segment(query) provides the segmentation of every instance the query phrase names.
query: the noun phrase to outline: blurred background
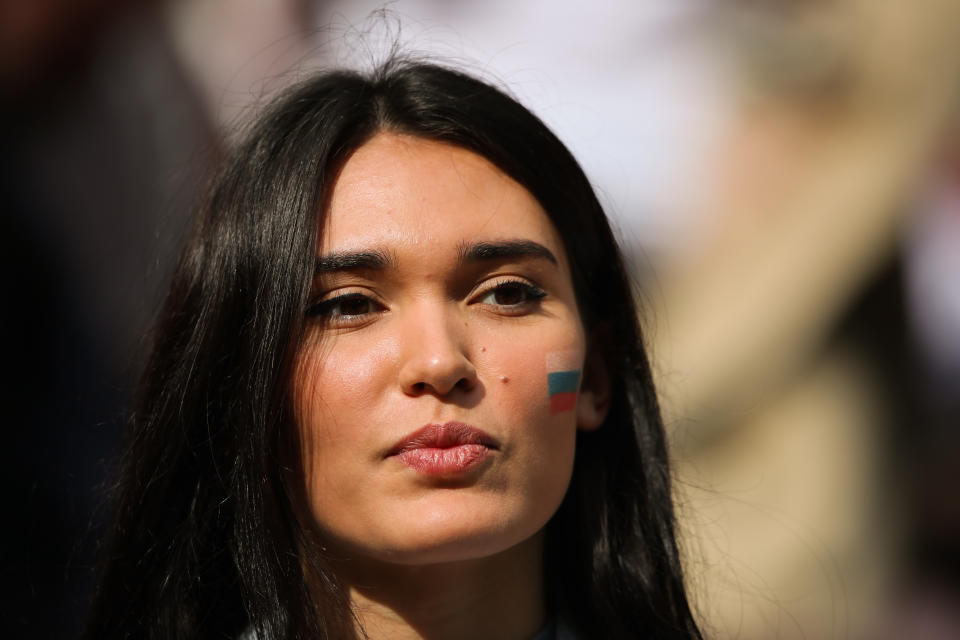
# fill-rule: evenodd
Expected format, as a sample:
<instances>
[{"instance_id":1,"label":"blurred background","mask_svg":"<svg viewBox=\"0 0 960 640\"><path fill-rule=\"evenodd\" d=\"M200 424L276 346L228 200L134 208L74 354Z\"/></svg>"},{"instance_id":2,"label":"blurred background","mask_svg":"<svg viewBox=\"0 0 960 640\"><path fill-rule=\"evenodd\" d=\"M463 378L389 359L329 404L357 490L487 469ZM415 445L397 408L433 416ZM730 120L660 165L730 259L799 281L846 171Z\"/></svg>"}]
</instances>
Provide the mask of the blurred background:
<instances>
[{"instance_id":1,"label":"blurred background","mask_svg":"<svg viewBox=\"0 0 960 640\"><path fill-rule=\"evenodd\" d=\"M4 472L3 592L0 625L8 637L76 637L90 594L106 514L102 495L116 456L125 410L157 307L198 194L241 128L272 94L321 67L374 65L393 46L447 60L506 87L552 126L580 160L608 209L632 263L672 441L689 578L708 638L960 638L960 170L960 1L929 0L900 3L869 0L610 0L592 7L568 0L401 0L387 5L363 0L35 0L0 3L0 173L8 371L6 428L13 445Z\"/></svg>"}]
</instances>

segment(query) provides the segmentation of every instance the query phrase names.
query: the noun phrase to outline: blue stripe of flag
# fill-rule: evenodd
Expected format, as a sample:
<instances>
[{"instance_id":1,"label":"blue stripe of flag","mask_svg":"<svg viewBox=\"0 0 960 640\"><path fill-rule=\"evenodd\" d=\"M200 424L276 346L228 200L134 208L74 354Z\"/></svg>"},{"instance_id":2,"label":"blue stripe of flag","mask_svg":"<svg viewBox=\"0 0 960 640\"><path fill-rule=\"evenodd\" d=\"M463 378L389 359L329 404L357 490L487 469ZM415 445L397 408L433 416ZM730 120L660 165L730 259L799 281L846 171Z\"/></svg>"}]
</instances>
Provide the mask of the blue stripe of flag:
<instances>
[{"instance_id":1,"label":"blue stripe of flag","mask_svg":"<svg viewBox=\"0 0 960 640\"><path fill-rule=\"evenodd\" d=\"M578 391L580 375L580 370L573 370L569 371L561 371L548 373L548 389L551 396L558 393L574 392Z\"/></svg>"}]
</instances>

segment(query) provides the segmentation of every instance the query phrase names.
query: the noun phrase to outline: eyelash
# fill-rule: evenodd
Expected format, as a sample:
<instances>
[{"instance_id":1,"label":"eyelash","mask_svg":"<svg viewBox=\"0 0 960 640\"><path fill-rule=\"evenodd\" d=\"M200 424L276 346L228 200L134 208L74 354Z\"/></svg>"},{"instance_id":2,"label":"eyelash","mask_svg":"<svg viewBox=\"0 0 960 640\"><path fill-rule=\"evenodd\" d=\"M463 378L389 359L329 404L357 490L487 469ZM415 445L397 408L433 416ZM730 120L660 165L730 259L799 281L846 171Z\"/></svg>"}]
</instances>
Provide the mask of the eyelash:
<instances>
[{"instance_id":1,"label":"eyelash","mask_svg":"<svg viewBox=\"0 0 960 640\"><path fill-rule=\"evenodd\" d=\"M500 281L485 289L477 296L473 299L479 303L497 307L503 310L509 310L522 311L537 303L547 295L545 291L533 284L519 279L507 279L509 280ZM482 300L490 296L495 296L500 293L511 288L518 289L526 299L512 304L503 304L495 302L484 303Z\"/></svg>"},{"instance_id":2,"label":"eyelash","mask_svg":"<svg viewBox=\"0 0 960 640\"><path fill-rule=\"evenodd\" d=\"M307 318L320 318L330 322L346 322L360 318L384 308L369 296L358 292L351 292L312 303L307 309L306 314ZM348 314L344 313L334 314L333 312L338 306L351 301L368 303L368 310L362 313Z\"/></svg>"},{"instance_id":3,"label":"eyelash","mask_svg":"<svg viewBox=\"0 0 960 640\"><path fill-rule=\"evenodd\" d=\"M320 319L331 324L340 324L358 323L371 314L383 311L385 307L369 296L358 292L351 292L331 298L317 301L310 304L305 313L306 317ZM494 307L508 314L514 313L518 315L540 301L548 294L534 284L518 279L508 279L494 284L484 289L472 299L474 304L483 304L490 307ZM524 299L515 303L482 302L489 297L504 293L512 289L521 294ZM359 313L334 313L339 306L351 302L361 302L366 304L367 309Z\"/></svg>"}]
</instances>

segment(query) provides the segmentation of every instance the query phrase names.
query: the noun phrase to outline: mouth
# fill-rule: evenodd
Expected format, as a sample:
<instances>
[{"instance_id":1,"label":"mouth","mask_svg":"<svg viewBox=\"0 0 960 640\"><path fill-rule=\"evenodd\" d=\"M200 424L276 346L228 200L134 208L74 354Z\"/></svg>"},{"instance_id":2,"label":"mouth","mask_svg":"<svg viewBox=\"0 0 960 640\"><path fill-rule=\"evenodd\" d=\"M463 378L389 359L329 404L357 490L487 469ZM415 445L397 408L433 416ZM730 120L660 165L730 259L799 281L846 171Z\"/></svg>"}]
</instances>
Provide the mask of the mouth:
<instances>
[{"instance_id":1,"label":"mouth","mask_svg":"<svg viewBox=\"0 0 960 640\"><path fill-rule=\"evenodd\" d=\"M468 424L457 422L448 422L444 424L430 424L402 438L387 452L386 458L394 457L416 472L431 475L447 476L465 473L479 467L491 456L492 452L499 450L499 443L487 433Z\"/></svg>"}]
</instances>

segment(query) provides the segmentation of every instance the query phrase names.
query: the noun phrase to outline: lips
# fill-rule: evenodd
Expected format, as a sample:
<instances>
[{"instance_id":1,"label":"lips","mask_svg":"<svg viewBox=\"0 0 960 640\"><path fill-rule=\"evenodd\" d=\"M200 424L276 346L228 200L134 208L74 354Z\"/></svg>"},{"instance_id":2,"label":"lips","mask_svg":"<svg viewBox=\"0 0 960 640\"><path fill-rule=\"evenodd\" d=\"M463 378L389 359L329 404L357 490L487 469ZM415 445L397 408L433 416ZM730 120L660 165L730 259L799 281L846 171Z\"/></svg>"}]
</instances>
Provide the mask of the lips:
<instances>
[{"instance_id":1,"label":"lips","mask_svg":"<svg viewBox=\"0 0 960 640\"><path fill-rule=\"evenodd\" d=\"M448 422L444 424L430 424L406 436L396 443L387 453L387 457L394 457L415 471L429 475L452 475L465 473L477 468L484 463L499 446L496 440L483 431L464 423L456 422Z\"/></svg>"}]
</instances>

